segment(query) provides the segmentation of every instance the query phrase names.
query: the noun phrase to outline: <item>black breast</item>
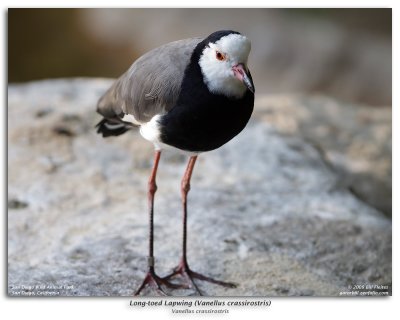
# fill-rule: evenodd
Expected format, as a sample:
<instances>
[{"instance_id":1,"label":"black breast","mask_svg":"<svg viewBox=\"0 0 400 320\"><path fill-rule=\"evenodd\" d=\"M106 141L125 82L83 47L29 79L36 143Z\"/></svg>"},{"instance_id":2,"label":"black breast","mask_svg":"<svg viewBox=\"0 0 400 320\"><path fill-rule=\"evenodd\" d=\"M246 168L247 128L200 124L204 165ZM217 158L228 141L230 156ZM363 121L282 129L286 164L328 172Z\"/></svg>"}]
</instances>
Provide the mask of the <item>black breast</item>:
<instances>
[{"instance_id":1,"label":"black breast","mask_svg":"<svg viewBox=\"0 0 400 320\"><path fill-rule=\"evenodd\" d=\"M168 114L161 118L161 141L164 143L186 151L209 151L220 147L242 131L250 118L253 108L254 95L248 93L244 99L236 100L230 100L223 97L214 98L213 101L208 101L208 103L182 106L177 106L171 110Z\"/></svg>"},{"instance_id":2,"label":"black breast","mask_svg":"<svg viewBox=\"0 0 400 320\"><path fill-rule=\"evenodd\" d=\"M191 151L196 152L209 151L219 147L226 143L242 131L248 122L252 113L254 104L254 94L247 90L244 96L239 99L229 98L223 95L217 95L210 92L204 83L200 67L198 61L202 47L201 42L195 50L192 56L190 63L187 68L183 79L181 92L176 106L160 119L161 131L161 141L166 144L170 145L182 150Z\"/></svg>"}]
</instances>

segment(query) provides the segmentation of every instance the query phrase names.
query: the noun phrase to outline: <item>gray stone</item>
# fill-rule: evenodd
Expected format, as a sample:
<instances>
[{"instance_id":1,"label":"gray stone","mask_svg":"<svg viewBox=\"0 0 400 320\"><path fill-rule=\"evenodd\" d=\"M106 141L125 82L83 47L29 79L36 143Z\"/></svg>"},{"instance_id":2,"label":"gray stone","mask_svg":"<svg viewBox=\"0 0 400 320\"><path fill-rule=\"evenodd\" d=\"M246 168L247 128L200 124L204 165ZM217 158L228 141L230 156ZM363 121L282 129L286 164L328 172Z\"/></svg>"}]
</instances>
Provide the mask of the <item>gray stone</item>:
<instances>
[{"instance_id":1,"label":"gray stone","mask_svg":"<svg viewBox=\"0 0 400 320\"><path fill-rule=\"evenodd\" d=\"M340 187L347 188L356 196L391 217L392 213L392 114L391 107L372 107L341 102L322 96L265 96L257 101L257 115L283 134L291 136L299 136L315 147L320 153L322 158L338 176Z\"/></svg>"},{"instance_id":2,"label":"gray stone","mask_svg":"<svg viewBox=\"0 0 400 320\"><path fill-rule=\"evenodd\" d=\"M99 79L47 80L8 87L8 197L10 206L8 212L8 295L15 295L23 285L26 292L38 294L47 290L69 296L131 296L142 280L146 269L148 221L146 202L147 177L151 166L153 147L133 131L116 138L104 139L95 133L94 126L100 118L94 111L97 99L110 85L111 80ZM341 178L323 158L316 148L301 137L281 133L264 119L258 110L247 128L236 138L220 149L200 156L194 172L189 200L189 221L188 258L193 269L225 281L234 281L240 285L235 289L226 289L207 283L199 283L200 287L210 296L289 296L297 295L336 296L353 284L375 284L391 286L391 221L379 211L359 199L338 183ZM157 272L161 275L167 274L178 262L180 254L181 228L180 179L185 167L186 158L165 152L160 162L155 212L155 251ZM284 97L269 101L277 108L285 103ZM173 291L173 295L190 295L190 290ZM257 105L267 101L258 96ZM302 103L309 101L303 96ZM43 286L32 289L28 286Z\"/></svg>"}]
</instances>

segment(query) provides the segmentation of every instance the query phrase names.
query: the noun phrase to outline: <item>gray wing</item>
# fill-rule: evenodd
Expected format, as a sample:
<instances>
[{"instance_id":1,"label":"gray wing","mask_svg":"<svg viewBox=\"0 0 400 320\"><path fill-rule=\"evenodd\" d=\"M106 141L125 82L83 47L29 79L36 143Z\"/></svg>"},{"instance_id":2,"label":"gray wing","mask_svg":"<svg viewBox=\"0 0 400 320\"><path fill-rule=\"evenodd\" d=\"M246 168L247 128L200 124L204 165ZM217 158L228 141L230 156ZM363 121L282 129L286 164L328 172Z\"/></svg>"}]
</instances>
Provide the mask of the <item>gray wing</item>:
<instances>
[{"instance_id":1,"label":"gray wing","mask_svg":"<svg viewBox=\"0 0 400 320\"><path fill-rule=\"evenodd\" d=\"M124 73L100 99L96 110L105 117L110 118L123 117L124 114L131 114L140 123L148 122L154 115L167 112L174 106L178 98L185 69L189 62L192 53L197 44L202 41L201 37L176 41L154 49L146 53L133 63L126 73Z\"/></svg>"}]
</instances>

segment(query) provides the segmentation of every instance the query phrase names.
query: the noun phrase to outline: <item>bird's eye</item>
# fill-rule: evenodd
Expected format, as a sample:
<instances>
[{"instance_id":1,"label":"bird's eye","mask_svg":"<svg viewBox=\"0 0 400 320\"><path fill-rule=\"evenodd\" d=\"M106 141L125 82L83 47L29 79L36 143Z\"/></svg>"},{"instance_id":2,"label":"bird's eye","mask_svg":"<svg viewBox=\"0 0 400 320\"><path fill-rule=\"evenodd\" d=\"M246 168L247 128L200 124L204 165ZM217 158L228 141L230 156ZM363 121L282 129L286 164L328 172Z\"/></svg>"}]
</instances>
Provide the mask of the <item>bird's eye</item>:
<instances>
[{"instance_id":1,"label":"bird's eye","mask_svg":"<svg viewBox=\"0 0 400 320\"><path fill-rule=\"evenodd\" d=\"M226 59L225 55L218 51L216 51L216 59L221 60L219 61L224 61Z\"/></svg>"}]
</instances>

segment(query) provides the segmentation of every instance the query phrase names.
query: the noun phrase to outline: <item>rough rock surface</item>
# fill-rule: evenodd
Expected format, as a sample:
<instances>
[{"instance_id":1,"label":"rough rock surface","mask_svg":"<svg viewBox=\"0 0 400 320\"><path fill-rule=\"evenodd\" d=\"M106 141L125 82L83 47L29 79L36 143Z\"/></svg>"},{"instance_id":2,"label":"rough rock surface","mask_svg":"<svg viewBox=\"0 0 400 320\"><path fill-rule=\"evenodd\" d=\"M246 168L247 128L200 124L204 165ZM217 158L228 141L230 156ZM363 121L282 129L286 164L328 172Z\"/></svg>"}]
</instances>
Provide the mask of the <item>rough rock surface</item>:
<instances>
[{"instance_id":1,"label":"rough rock surface","mask_svg":"<svg viewBox=\"0 0 400 320\"><path fill-rule=\"evenodd\" d=\"M97 78L35 82L23 85L10 85L8 95L8 272L9 295L15 295L22 286L48 286L66 296L131 296L142 280L146 269L147 233L146 185L152 159L153 148L134 131L117 138L104 139L95 133L94 126L99 119L94 110L97 98L110 86L110 81ZM258 110L248 127L235 139L218 150L201 156L195 169L189 199L189 230L188 257L193 269L227 281L234 281L240 285L235 289L227 289L201 282L200 286L209 296L280 296L295 295L336 296L355 284L378 284L391 286L391 221L376 209L361 201L339 183L340 177L324 160L316 148L302 138L282 134L265 122ZM168 273L179 261L181 234L180 179L185 167L185 157L165 152L160 164L155 219L155 243L156 267L160 276ZM277 109L284 101L276 99L270 101ZM179 290L174 295L190 295L191 290ZM40 294L40 289L29 289L25 292ZM264 100L258 99L257 106Z\"/></svg>"},{"instance_id":2,"label":"rough rock surface","mask_svg":"<svg viewBox=\"0 0 400 320\"><path fill-rule=\"evenodd\" d=\"M368 106L349 104L321 96L306 97L298 95L296 96L265 96L258 99L256 111L260 119L265 120L281 133L291 136L300 136L305 140L310 143L320 152L323 159L337 174L342 187L346 187L359 198L391 217L392 213L392 163L391 158L392 150L392 113L390 107L372 108Z\"/></svg>"}]
</instances>

